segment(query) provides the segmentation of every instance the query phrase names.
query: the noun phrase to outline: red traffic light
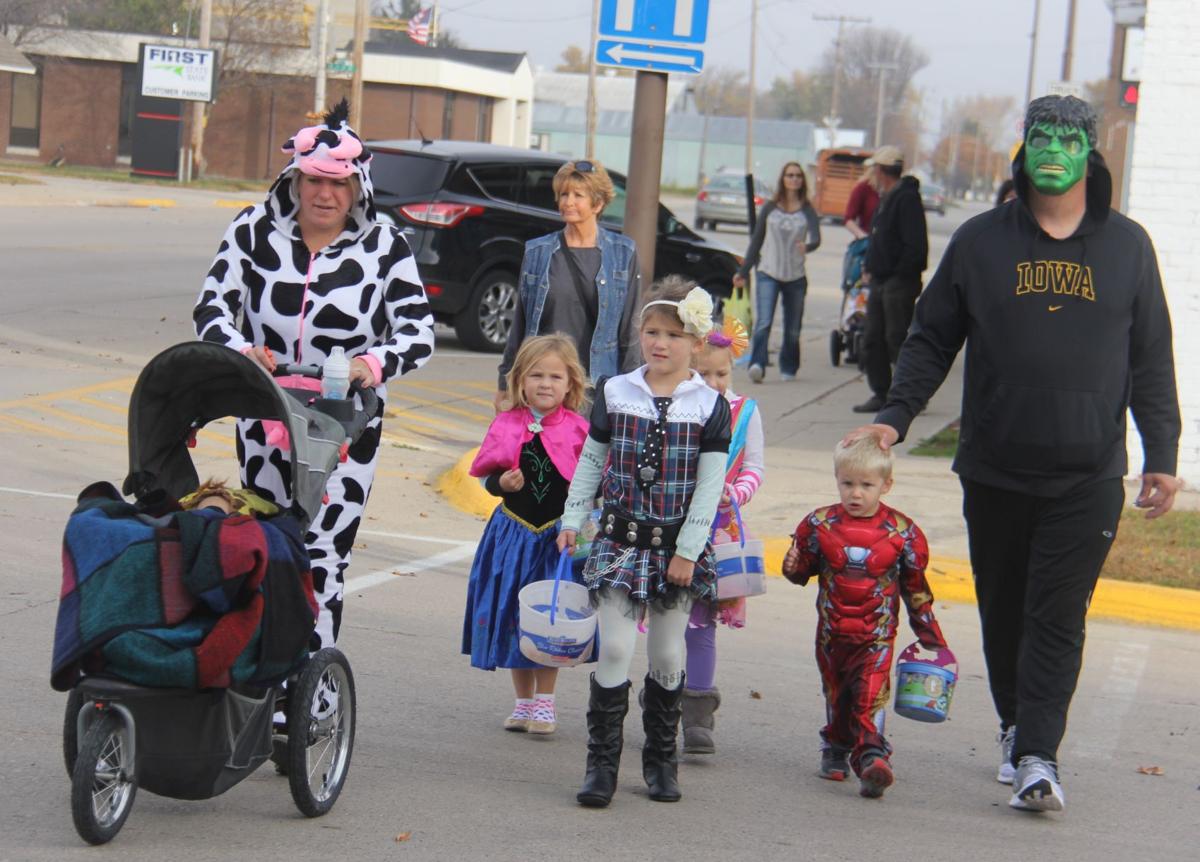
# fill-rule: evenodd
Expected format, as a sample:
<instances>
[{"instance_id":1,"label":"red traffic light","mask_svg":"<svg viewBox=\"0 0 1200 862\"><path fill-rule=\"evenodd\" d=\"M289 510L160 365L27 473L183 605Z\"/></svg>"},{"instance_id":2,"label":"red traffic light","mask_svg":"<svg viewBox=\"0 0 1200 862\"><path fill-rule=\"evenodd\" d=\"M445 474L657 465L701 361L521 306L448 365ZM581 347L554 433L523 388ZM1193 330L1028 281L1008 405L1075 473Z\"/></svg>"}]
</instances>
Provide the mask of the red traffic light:
<instances>
[{"instance_id":1,"label":"red traffic light","mask_svg":"<svg viewBox=\"0 0 1200 862\"><path fill-rule=\"evenodd\" d=\"M1120 89L1120 102L1123 107L1136 107L1139 96L1139 83L1135 82L1121 82Z\"/></svg>"}]
</instances>

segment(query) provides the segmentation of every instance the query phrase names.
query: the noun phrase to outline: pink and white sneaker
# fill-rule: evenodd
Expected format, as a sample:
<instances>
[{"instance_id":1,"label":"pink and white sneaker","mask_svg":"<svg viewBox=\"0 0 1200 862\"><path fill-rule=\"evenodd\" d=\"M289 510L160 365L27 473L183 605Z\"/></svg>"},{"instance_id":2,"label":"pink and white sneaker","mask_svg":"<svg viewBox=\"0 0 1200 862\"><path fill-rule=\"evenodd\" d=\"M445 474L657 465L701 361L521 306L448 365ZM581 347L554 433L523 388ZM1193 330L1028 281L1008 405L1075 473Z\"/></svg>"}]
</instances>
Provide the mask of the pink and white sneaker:
<instances>
[{"instance_id":1,"label":"pink and white sneaker","mask_svg":"<svg viewBox=\"0 0 1200 862\"><path fill-rule=\"evenodd\" d=\"M553 734L556 730L557 724L556 720L555 705L553 700L539 698L535 702L533 707L532 716L527 729L529 733L534 734L546 735Z\"/></svg>"}]
</instances>

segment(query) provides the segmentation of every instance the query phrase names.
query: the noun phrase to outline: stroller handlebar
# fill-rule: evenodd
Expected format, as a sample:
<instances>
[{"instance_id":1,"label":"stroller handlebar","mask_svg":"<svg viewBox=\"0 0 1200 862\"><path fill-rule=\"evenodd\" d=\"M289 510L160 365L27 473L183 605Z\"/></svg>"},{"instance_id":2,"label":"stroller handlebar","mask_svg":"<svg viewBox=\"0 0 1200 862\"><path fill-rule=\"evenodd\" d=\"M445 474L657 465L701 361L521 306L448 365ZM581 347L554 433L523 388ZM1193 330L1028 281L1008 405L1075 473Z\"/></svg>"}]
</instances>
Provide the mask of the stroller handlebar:
<instances>
[{"instance_id":1,"label":"stroller handlebar","mask_svg":"<svg viewBox=\"0 0 1200 862\"><path fill-rule=\"evenodd\" d=\"M317 398L309 406L338 420L342 425L350 442L356 442L378 411L379 398L374 388L363 386L358 380L350 380L350 393L358 395L362 406L361 410L353 410L353 399L344 399L332 400ZM293 364L279 363L273 373L273 377L299 376L318 380L322 378L322 368L315 365ZM349 410L343 409L346 404L351 405Z\"/></svg>"}]
</instances>

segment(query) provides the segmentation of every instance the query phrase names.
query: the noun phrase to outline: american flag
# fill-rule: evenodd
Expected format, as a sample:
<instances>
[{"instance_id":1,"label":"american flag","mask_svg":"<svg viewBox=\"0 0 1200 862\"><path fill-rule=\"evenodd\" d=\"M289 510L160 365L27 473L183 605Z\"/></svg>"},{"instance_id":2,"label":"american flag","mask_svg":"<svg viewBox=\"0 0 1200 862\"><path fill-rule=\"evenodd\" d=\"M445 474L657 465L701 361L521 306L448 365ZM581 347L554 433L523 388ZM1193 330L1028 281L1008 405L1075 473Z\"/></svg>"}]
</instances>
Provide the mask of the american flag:
<instances>
[{"instance_id":1,"label":"american flag","mask_svg":"<svg viewBox=\"0 0 1200 862\"><path fill-rule=\"evenodd\" d=\"M431 7L420 8L417 14L413 15L408 22L407 29L408 36L415 42L421 45L427 45L430 38L430 27L432 11Z\"/></svg>"}]
</instances>

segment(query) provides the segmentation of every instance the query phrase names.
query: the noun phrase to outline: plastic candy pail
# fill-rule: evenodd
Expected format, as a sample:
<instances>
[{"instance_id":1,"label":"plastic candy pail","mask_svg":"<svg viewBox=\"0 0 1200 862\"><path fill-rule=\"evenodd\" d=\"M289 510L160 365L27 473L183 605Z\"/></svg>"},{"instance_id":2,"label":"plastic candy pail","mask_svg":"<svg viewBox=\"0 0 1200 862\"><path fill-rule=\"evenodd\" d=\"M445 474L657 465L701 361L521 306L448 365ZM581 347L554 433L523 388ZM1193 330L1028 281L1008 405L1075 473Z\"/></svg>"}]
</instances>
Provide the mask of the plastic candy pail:
<instances>
[{"instance_id":1,"label":"plastic candy pail","mask_svg":"<svg viewBox=\"0 0 1200 862\"><path fill-rule=\"evenodd\" d=\"M528 660L547 666L556 667L572 666L589 660L594 649L597 624L587 589L581 585L570 581L562 581L563 573L570 568L570 556L564 552L561 556L554 579L531 583L521 589L518 595L519 609L518 613L519 649Z\"/></svg>"},{"instance_id":2,"label":"plastic candy pail","mask_svg":"<svg viewBox=\"0 0 1200 862\"><path fill-rule=\"evenodd\" d=\"M941 722L946 720L957 677L957 661L949 648L932 651L923 649L919 643L914 643L905 649L898 658L895 710L899 715L922 722Z\"/></svg>"}]
</instances>

